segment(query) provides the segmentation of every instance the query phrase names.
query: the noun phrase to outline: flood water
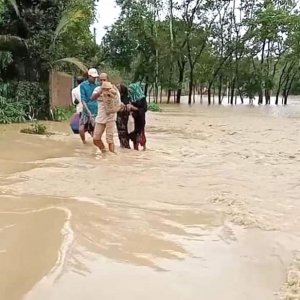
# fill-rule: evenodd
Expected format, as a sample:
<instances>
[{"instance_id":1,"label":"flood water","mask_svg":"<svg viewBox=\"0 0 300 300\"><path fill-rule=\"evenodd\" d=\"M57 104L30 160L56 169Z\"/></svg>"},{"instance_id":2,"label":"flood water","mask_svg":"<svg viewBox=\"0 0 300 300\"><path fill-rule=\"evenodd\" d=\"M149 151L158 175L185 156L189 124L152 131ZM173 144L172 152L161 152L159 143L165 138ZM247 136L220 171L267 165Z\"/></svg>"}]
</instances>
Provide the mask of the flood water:
<instances>
[{"instance_id":1,"label":"flood water","mask_svg":"<svg viewBox=\"0 0 300 300\"><path fill-rule=\"evenodd\" d=\"M165 106L162 113L148 113L148 148L147 152L118 151L118 155L99 156L92 145L82 146L78 137L71 134L68 124L54 123L47 124L49 131L57 133L51 137L22 135L18 132L24 125L0 125L0 300L101 300L245 300L300 299L300 106L277 107L209 107L197 105L192 106Z\"/></svg>"}]
</instances>

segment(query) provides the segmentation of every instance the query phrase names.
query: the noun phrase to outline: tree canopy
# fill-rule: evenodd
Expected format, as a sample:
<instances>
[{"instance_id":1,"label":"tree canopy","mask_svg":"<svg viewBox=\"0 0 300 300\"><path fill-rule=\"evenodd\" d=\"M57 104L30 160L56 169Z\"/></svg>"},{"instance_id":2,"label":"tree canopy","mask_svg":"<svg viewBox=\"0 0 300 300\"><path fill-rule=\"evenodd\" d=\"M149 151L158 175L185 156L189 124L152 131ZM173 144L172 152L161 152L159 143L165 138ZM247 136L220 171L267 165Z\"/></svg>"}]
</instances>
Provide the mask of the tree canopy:
<instances>
[{"instance_id":1,"label":"tree canopy","mask_svg":"<svg viewBox=\"0 0 300 300\"><path fill-rule=\"evenodd\" d=\"M300 92L299 60L300 56L300 22L299 5L297 0L232 0L228 1L194 0L115 0L121 11L120 16L107 30L101 44L97 45L89 27L95 21L96 0L63 0L59 1L47 0L0 0L0 82L32 82L34 88L47 86L50 71L54 69L76 74L90 67L103 69L126 81L143 81L148 92L157 100L165 93L169 103L173 93L175 102L180 103L182 94L186 94L191 105L195 100L195 95L199 94L202 102L203 95L207 93L208 104L228 102L234 104L257 97L260 104L270 104L271 96L275 96L275 104L287 104L289 94ZM28 84L24 84L29 89L28 96L32 91Z\"/></svg>"},{"instance_id":2,"label":"tree canopy","mask_svg":"<svg viewBox=\"0 0 300 300\"><path fill-rule=\"evenodd\" d=\"M208 104L212 104L212 97L217 91L218 97L218 103L222 104L225 93L230 104L236 103L238 97L242 102L245 97L252 98L257 94L261 103L270 104L270 96L275 95L277 105L281 96L286 105L288 96L299 80L299 37L300 19L298 1L266 0L241 0L221 1L199 0L116 0L117 4L121 7L121 13L119 18L109 29L102 43L107 64L123 72L133 80L143 80L157 91L153 96L158 97L158 86L168 91L168 101L170 101L171 91L177 88L177 102L179 102L183 86L188 85L189 104L193 102L193 94L207 90L208 96Z\"/></svg>"},{"instance_id":3,"label":"tree canopy","mask_svg":"<svg viewBox=\"0 0 300 300\"><path fill-rule=\"evenodd\" d=\"M48 0L0 0L0 122L20 121L29 116L44 117L49 116L49 75L52 70L60 70L74 74L85 71L90 66L98 67L101 62L101 47L96 44L94 37L89 29L95 18L95 0L82 1L78 0L62 0L58 1Z\"/></svg>"}]
</instances>

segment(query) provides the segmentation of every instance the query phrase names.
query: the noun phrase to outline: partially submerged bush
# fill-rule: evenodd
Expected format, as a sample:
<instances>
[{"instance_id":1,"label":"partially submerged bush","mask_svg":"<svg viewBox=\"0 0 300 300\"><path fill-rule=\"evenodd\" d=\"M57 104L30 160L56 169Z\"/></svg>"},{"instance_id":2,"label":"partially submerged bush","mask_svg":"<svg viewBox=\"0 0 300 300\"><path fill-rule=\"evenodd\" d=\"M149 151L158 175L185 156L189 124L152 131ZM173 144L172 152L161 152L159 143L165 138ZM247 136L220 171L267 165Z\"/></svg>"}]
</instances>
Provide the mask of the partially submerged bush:
<instances>
[{"instance_id":1,"label":"partially submerged bush","mask_svg":"<svg viewBox=\"0 0 300 300\"><path fill-rule=\"evenodd\" d=\"M149 105L148 103L148 110L154 112L160 112L162 111L160 107L157 103L153 102L152 101Z\"/></svg>"},{"instance_id":2,"label":"partially submerged bush","mask_svg":"<svg viewBox=\"0 0 300 300\"><path fill-rule=\"evenodd\" d=\"M30 125L32 126L29 128L25 128L20 131L22 133L29 134L46 135L52 135L51 133L47 132L47 127L43 124L41 124L37 122L34 123Z\"/></svg>"}]
</instances>

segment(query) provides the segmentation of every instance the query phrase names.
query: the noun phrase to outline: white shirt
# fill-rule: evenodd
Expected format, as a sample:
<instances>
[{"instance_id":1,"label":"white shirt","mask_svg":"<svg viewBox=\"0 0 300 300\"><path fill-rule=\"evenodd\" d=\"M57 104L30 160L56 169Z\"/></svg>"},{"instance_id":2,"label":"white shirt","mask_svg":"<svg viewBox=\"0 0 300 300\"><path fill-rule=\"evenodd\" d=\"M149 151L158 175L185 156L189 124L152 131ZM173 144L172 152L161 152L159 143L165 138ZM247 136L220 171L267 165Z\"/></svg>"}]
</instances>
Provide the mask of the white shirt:
<instances>
[{"instance_id":1,"label":"white shirt","mask_svg":"<svg viewBox=\"0 0 300 300\"><path fill-rule=\"evenodd\" d=\"M75 106L75 100L78 100L79 102L76 106L76 111L77 113L81 113L83 109L82 101L81 100L80 85L77 86L77 87L72 90L72 102Z\"/></svg>"}]
</instances>

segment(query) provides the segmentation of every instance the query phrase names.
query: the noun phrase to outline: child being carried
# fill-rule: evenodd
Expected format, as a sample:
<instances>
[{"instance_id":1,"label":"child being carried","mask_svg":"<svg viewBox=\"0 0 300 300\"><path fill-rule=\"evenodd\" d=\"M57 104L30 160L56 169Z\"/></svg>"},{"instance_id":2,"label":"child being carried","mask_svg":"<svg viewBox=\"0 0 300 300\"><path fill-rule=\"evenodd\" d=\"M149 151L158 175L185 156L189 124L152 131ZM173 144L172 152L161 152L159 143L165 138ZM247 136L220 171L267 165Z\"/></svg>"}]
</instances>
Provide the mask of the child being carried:
<instances>
[{"instance_id":1,"label":"child being carried","mask_svg":"<svg viewBox=\"0 0 300 300\"><path fill-rule=\"evenodd\" d=\"M114 152L114 127L116 118L116 114L120 109L121 106L120 95L116 87L109 82L103 82L101 87L97 88L94 92L93 95L94 100L96 98L98 102L98 113L96 119L96 124L94 134L94 144L99 148L101 152L105 152L105 146L102 141L102 135L106 130L106 138L110 152Z\"/></svg>"}]
</instances>

